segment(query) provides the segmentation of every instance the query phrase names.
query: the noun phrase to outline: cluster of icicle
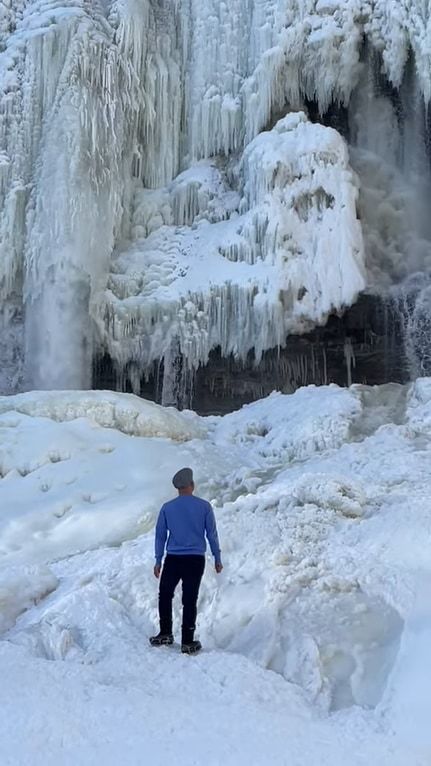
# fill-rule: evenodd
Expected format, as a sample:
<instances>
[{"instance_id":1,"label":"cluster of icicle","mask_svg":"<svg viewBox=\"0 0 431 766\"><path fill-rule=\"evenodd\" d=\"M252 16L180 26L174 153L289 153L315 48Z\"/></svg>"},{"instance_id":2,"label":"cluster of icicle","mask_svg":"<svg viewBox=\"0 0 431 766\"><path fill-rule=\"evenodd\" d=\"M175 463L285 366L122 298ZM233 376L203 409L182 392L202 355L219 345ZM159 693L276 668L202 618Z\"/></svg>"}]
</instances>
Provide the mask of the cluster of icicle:
<instances>
[{"instance_id":1,"label":"cluster of icicle","mask_svg":"<svg viewBox=\"0 0 431 766\"><path fill-rule=\"evenodd\" d=\"M133 231L141 237L115 260L103 301L99 301L97 315L100 333L112 359L118 360L120 368L133 363L135 370L147 370L163 356L168 377L167 360L173 364L179 354L192 369L206 363L211 349L220 346L222 355L244 359L252 348L257 363L266 349L282 346L289 332L301 332L323 321L332 308L350 304L364 285L363 250L360 225L356 218L357 186L348 165L347 147L336 131L309 123L303 113L292 114L279 121L271 131L261 133L246 147L237 171L239 180L236 194L226 184L225 175L213 164L202 162L179 176L167 189L137 192ZM139 376L129 376L139 387Z\"/></svg>"},{"instance_id":2,"label":"cluster of icicle","mask_svg":"<svg viewBox=\"0 0 431 766\"><path fill-rule=\"evenodd\" d=\"M283 343L287 333L324 320L329 311L350 304L364 284L362 232L356 218L356 187L343 141L334 131L308 124L300 111L306 98L316 101L322 114L333 100L347 104L360 76L359 53L364 33L381 50L387 77L396 85L400 83L409 48L414 50L425 96L429 98L429 32L421 1L350 0L161 0L3 0L0 10L0 293L3 323L8 323L13 307L25 307L24 348L27 387L88 387L95 340L121 366L133 361L144 374L153 360L171 356L179 349L189 368L205 361L212 347L241 357L254 347L257 360L264 349ZM290 114L275 125L275 117ZM208 160L205 172L198 163Z\"/></svg>"}]
</instances>

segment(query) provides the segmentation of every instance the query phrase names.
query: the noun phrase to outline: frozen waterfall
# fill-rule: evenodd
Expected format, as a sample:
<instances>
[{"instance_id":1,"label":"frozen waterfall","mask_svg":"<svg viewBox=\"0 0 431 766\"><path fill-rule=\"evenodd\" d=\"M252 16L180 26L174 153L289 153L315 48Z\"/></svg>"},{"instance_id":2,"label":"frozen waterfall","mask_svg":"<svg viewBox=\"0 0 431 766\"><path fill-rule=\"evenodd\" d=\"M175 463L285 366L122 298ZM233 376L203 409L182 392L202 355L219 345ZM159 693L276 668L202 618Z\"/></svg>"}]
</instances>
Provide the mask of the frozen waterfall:
<instances>
[{"instance_id":1,"label":"frozen waterfall","mask_svg":"<svg viewBox=\"0 0 431 766\"><path fill-rule=\"evenodd\" d=\"M112 368L112 386L140 392L147 377L158 373L163 403L179 403L181 390L192 388L194 372L207 363L212 351L244 364L251 354L256 365L270 349L283 349L292 333L301 336L352 306L363 290L386 295L394 289L412 365L424 369L421 337L427 336L431 249L429 123L431 24L421 0L399 3L392 0L233 0L229 4L212 0L7 0L0 8L0 391L7 392L29 388L90 388L93 359L106 357ZM344 128L330 116L343 114ZM349 337L341 345L354 354Z\"/></svg>"}]
</instances>

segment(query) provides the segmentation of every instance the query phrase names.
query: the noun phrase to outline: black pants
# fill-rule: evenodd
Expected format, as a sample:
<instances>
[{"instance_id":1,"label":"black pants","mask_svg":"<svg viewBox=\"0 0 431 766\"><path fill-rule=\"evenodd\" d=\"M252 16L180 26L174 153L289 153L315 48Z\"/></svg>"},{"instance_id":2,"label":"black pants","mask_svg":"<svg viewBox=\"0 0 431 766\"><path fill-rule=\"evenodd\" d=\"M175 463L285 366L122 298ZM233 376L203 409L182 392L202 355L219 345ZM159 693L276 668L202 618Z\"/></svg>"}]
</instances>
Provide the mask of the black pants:
<instances>
[{"instance_id":1,"label":"black pants","mask_svg":"<svg viewBox=\"0 0 431 766\"><path fill-rule=\"evenodd\" d=\"M160 628L161 633L172 633L172 602L175 590L180 580L182 580L182 600L183 608L182 631L182 643L188 643L193 640L197 613L197 602L199 589L205 566L205 557L200 555L177 555L167 554L161 576L159 594L159 606Z\"/></svg>"}]
</instances>

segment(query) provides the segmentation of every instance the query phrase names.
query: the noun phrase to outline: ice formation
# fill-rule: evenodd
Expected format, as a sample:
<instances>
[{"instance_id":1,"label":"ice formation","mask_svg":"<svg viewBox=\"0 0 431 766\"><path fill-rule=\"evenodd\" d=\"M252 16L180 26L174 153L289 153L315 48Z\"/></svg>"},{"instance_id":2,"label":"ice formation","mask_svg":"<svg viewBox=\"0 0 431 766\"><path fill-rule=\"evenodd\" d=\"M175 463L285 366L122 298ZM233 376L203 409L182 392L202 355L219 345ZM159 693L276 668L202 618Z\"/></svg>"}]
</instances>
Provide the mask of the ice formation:
<instances>
[{"instance_id":1,"label":"ice formation","mask_svg":"<svg viewBox=\"0 0 431 766\"><path fill-rule=\"evenodd\" d=\"M356 186L349 167L345 144L336 132L307 122L303 114L294 114L279 121L271 132L258 135L246 148L241 163L242 186L240 199L223 187L223 178L214 166L198 164L195 171L181 174L167 191L145 192L134 221L137 230L144 229L148 235L115 259L104 300L98 304L100 335L112 358L136 367L139 394L139 371L147 369L161 356L165 359L164 403L175 403L175 392L168 389L172 374L168 361L182 355L191 368L206 363L211 348L220 347L223 355L243 357L253 348L258 362L264 349L282 345L287 334L323 321L332 309L352 302L364 284L363 253L360 228L356 218ZM208 200L208 188L219 189L219 200ZM227 205L236 203L236 214L228 216ZM186 225L194 217L194 226Z\"/></svg>"},{"instance_id":2,"label":"ice formation","mask_svg":"<svg viewBox=\"0 0 431 766\"><path fill-rule=\"evenodd\" d=\"M428 269L431 236L420 203L430 186L426 155L426 105L430 97L429 54L429 21L420 0L401 4L385 0L315 0L206 2L134 0L7 0L0 11L0 205L1 389L90 387L93 355L108 353L120 378L125 373L135 392L156 362L163 361L163 402L176 402L178 379L205 362L212 348L242 359L253 349L257 363L264 349L283 345L287 334L324 322L329 313L351 304L366 285L386 285L413 271ZM348 111L349 128L344 139L331 128L309 123L304 113L316 113L323 122L334 107ZM352 145L351 161L345 139Z\"/></svg>"}]
</instances>

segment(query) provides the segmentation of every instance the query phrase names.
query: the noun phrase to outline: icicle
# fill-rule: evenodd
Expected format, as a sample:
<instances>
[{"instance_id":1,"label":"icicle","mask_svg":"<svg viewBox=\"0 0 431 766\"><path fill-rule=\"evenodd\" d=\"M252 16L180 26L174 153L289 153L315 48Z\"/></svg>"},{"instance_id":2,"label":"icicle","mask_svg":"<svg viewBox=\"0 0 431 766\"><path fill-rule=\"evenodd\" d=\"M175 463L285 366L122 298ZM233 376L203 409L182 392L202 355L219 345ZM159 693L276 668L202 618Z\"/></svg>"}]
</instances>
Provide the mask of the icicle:
<instances>
[{"instance_id":1,"label":"icicle","mask_svg":"<svg viewBox=\"0 0 431 766\"><path fill-rule=\"evenodd\" d=\"M356 360L352 343L351 338L346 337L344 344L344 357L346 366L347 374L347 386L352 386L352 371L356 366Z\"/></svg>"}]
</instances>

